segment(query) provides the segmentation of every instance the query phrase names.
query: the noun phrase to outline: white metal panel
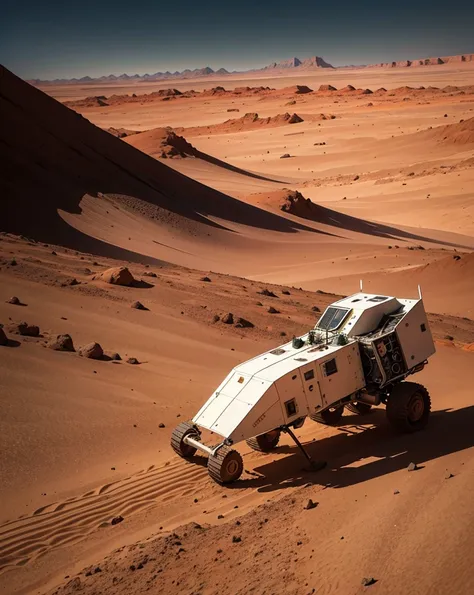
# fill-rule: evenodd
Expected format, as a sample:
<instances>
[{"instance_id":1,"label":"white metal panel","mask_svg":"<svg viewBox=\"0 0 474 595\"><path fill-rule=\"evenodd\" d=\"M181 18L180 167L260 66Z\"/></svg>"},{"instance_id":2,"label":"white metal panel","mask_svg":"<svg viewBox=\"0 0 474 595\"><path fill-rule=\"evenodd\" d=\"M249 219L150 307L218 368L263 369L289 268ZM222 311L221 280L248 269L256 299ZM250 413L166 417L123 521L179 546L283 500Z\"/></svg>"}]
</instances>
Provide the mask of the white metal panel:
<instances>
[{"instance_id":1,"label":"white metal panel","mask_svg":"<svg viewBox=\"0 0 474 595\"><path fill-rule=\"evenodd\" d=\"M232 432L246 417L252 408L253 406L237 399L233 399L217 418L209 429L225 437L230 436Z\"/></svg>"},{"instance_id":2,"label":"white metal panel","mask_svg":"<svg viewBox=\"0 0 474 595\"><path fill-rule=\"evenodd\" d=\"M281 403L274 384L272 384L262 399L261 399L251 408L251 414L246 416L242 420L228 435L235 443L245 439L264 433L279 427L285 423Z\"/></svg>"},{"instance_id":3,"label":"white metal panel","mask_svg":"<svg viewBox=\"0 0 474 595\"><path fill-rule=\"evenodd\" d=\"M396 327L396 331L408 370L420 363L423 362L435 352L435 348L430 329L424 308L423 302L420 299L403 318Z\"/></svg>"},{"instance_id":4,"label":"white metal panel","mask_svg":"<svg viewBox=\"0 0 474 595\"><path fill-rule=\"evenodd\" d=\"M365 381L359 353L359 348L357 343L353 343L340 348L336 353L330 354L318 361L318 374L321 390L323 405L325 408L332 403L352 394L365 386ZM325 370L325 363L332 359L336 359L337 372L331 375L326 375Z\"/></svg>"}]
</instances>

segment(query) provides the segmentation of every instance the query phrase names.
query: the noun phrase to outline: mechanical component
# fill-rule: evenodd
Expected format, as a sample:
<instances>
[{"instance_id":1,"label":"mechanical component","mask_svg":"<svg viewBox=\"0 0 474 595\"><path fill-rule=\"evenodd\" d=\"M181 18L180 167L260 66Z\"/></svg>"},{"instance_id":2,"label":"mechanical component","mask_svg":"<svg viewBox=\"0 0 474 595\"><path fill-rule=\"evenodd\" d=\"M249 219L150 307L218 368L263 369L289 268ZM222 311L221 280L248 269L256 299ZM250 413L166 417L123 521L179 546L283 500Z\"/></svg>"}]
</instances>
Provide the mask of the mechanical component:
<instances>
[{"instance_id":1,"label":"mechanical component","mask_svg":"<svg viewBox=\"0 0 474 595\"><path fill-rule=\"evenodd\" d=\"M187 438L191 438L198 441L200 437L199 431L193 423L185 421L179 424L174 430L171 437L171 446L178 455L184 458L189 458L193 457L197 449L194 445L187 443Z\"/></svg>"},{"instance_id":2,"label":"mechanical component","mask_svg":"<svg viewBox=\"0 0 474 595\"><path fill-rule=\"evenodd\" d=\"M216 454L210 454L208 461L208 472L212 479L221 484L225 484L233 482L239 479L243 471L243 461L241 455L235 450L230 449L225 445L218 450Z\"/></svg>"},{"instance_id":3,"label":"mechanical component","mask_svg":"<svg viewBox=\"0 0 474 595\"><path fill-rule=\"evenodd\" d=\"M435 349L422 299L404 299L360 292L329 305L313 330L236 366L215 390L190 422L181 423L172 434L171 445L179 456L189 459L199 450L209 456L209 475L219 483L227 483L240 477L243 469L242 459L232 446L246 440L252 449L268 452L277 446L281 431L287 432L307 459L311 459L292 431L301 426L307 417L327 425L340 423L345 405L350 411L365 415L372 406L386 405L388 420L401 431L413 431L426 426L430 409L429 394L422 386L404 381L408 376L422 370ZM218 445L208 446L200 441L202 428L219 437ZM312 468L320 468L321 464L311 462Z\"/></svg>"},{"instance_id":4,"label":"mechanical component","mask_svg":"<svg viewBox=\"0 0 474 595\"><path fill-rule=\"evenodd\" d=\"M331 407L320 412L311 414L309 415L310 419L316 422L327 425L336 425L340 420L343 414L344 409L344 405L341 406Z\"/></svg>"},{"instance_id":5,"label":"mechanical component","mask_svg":"<svg viewBox=\"0 0 474 595\"><path fill-rule=\"evenodd\" d=\"M388 420L397 431L407 433L417 431L422 429L427 425L431 408L431 402L429 394L426 388L418 383L408 382L401 382L393 387L388 399L386 411Z\"/></svg>"},{"instance_id":6,"label":"mechanical component","mask_svg":"<svg viewBox=\"0 0 474 595\"><path fill-rule=\"evenodd\" d=\"M353 413L360 415L364 415L368 414L371 410L372 409L372 405L367 403L356 401L346 404L346 408Z\"/></svg>"},{"instance_id":7,"label":"mechanical component","mask_svg":"<svg viewBox=\"0 0 474 595\"><path fill-rule=\"evenodd\" d=\"M289 434L298 447L305 457L310 465L310 470L314 471L318 471L326 467L327 463L324 461L316 461L313 459L311 457L304 447L290 428L284 425L283 430L284 432Z\"/></svg>"},{"instance_id":8,"label":"mechanical component","mask_svg":"<svg viewBox=\"0 0 474 595\"><path fill-rule=\"evenodd\" d=\"M271 431L252 438L246 440L247 444L254 450L262 452L269 452L277 447L281 434L281 429L276 429Z\"/></svg>"}]
</instances>

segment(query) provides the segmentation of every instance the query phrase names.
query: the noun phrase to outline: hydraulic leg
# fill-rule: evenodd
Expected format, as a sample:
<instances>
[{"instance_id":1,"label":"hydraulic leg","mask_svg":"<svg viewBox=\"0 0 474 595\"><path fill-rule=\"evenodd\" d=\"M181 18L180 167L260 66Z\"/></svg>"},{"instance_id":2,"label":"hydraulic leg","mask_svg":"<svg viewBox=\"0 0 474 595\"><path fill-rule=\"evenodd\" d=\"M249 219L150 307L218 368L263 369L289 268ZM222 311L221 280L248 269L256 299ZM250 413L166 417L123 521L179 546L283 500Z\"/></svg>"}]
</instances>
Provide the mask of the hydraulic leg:
<instances>
[{"instance_id":1,"label":"hydraulic leg","mask_svg":"<svg viewBox=\"0 0 474 595\"><path fill-rule=\"evenodd\" d=\"M310 466L310 470L314 471L318 471L326 467L327 463L326 461L314 461L291 429L291 428L283 425L282 429L286 434L287 432L296 444L307 460Z\"/></svg>"}]
</instances>

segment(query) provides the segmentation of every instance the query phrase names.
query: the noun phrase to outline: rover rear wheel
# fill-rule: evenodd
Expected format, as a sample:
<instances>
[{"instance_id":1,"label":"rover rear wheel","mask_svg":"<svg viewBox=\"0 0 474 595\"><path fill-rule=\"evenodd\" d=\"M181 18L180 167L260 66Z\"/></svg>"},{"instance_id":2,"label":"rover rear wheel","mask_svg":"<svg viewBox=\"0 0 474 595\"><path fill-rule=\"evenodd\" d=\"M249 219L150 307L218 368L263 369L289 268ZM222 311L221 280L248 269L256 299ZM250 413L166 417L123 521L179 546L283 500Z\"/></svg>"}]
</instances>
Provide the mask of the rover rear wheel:
<instances>
[{"instance_id":1,"label":"rover rear wheel","mask_svg":"<svg viewBox=\"0 0 474 595\"><path fill-rule=\"evenodd\" d=\"M262 452L269 452L277 447L281 434L281 429L276 429L271 431L246 440L247 444L254 450Z\"/></svg>"},{"instance_id":2,"label":"rover rear wheel","mask_svg":"<svg viewBox=\"0 0 474 595\"><path fill-rule=\"evenodd\" d=\"M351 402L347 404L346 403L346 408L350 411L355 414L361 415L365 415L369 413L372 409L372 405L355 401L357 402Z\"/></svg>"},{"instance_id":3,"label":"rover rear wheel","mask_svg":"<svg viewBox=\"0 0 474 595\"><path fill-rule=\"evenodd\" d=\"M241 455L236 451L224 446L222 446L215 455L210 455L208 461L208 472L211 478L218 483L225 484L238 480L243 471L243 463Z\"/></svg>"},{"instance_id":4,"label":"rover rear wheel","mask_svg":"<svg viewBox=\"0 0 474 595\"><path fill-rule=\"evenodd\" d=\"M411 382L401 382L393 387L388 399L386 411L388 420L397 431L407 433L417 431L422 429L427 426L431 408L431 403L430 396L426 388L419 384Z\"/></svg>"},{"instance_id":5,"label":"rover rear wheel","mask_svg":"<svg viewBox=\"0 0 474 595\"><path fill-rule=\"evenodd\" d=\"M176 453L183 458L191 458L196 452L196 448L185 443L183 439L187 436L190 436L196 440L200 439L199 433L195 426L190 422L182 422L176 427L171 436L171 446Z\"/></svg>"},{"instance_id":6,"label":"rover rear wheel","mask_svg":"<svg viewBox=\"0 0 474 595\"><path fill-rule=\"evenodd\" d=\"M320 412L311 414L310 417L313 421L327 425L334 425L338 423L341 418L343 414L344 409L344 405L336 407L330 407L330 408Z\"/></svg>"}]
</instances>

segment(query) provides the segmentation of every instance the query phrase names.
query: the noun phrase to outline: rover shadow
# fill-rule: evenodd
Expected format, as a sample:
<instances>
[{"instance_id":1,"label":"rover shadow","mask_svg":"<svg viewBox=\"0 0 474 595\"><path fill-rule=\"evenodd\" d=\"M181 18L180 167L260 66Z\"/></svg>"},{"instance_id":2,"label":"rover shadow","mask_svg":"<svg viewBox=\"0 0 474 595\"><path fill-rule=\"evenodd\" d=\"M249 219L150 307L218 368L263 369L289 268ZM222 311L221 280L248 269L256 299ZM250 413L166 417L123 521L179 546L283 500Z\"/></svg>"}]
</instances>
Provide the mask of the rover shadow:
<instances>
[{"instance_id":1,"label":"rover shadow","mask_svg":"<svg viewBox=\"0 0 474 595\"><path fill-rule=\"evenodd\" d=\"M309 483L335 488L345 487L366 481L407 467L410 462L423 463L474 446L474 405L455 410L442 410L433 412L428 426L424 431L402 435L396 434L387 421L384 411L378 410L368 417L354 416L355 425L347 415L347 423L338 427L338 434L321 440L316 440L303 444L313 459L327 461L327 468L319 472L305 471L306 461L296 445L282 445L276 452L289 455L280 459L265 463L254 468L260 477L235 483L235 488L244 487L254 487L263 492L269 492L287 487L292 487Z\"/></svg>"}]
</instances>

